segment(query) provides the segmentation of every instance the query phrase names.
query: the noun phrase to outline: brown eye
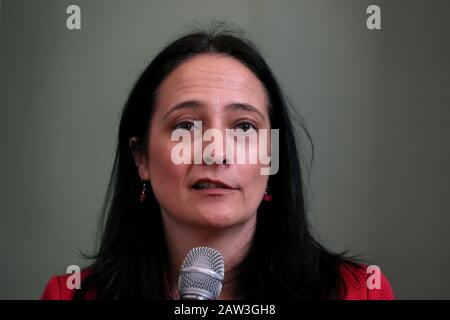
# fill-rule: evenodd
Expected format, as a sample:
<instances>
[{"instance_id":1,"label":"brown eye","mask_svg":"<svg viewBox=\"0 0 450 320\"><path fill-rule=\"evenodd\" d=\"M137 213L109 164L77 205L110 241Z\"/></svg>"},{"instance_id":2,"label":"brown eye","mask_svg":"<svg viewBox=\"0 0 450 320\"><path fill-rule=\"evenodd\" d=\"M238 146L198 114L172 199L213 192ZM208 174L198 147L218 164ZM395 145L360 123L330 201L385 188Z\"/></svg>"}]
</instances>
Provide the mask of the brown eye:
<instances>
[{"instance_id":1,"label":"brown eye","mask_svg":"<svg viewBox=\"0 0 450 320\"><path fill-rule=\"evenodd\" d=\"M190 121L185 121L181 122L176 125L175 125L174 129L183 129L189 131L194 127L194 123Z\"/></svg>"},{"instance_id":2,"label":"brown eye","mask_svg":"<svg viewBox=\"0 0 450 320\"><path fill-rule=\"evenodd\" d=\"M246 132L251 129L254 128L252 129L256 130L256 128L252 123L248 122L243 122L239 124L238 124L235 128L239 130L239 129L244 132Z\"/></svg>"}]
</instances>

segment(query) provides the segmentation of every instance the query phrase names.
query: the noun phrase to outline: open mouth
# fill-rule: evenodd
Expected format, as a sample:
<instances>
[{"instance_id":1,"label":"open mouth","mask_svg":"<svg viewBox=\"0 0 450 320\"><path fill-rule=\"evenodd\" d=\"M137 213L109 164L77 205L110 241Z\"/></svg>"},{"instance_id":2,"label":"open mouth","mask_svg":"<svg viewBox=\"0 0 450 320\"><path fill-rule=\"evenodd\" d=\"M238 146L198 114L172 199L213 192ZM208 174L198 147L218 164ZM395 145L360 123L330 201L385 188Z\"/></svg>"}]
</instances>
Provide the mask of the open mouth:
<instances>
[{"instance_id":1,"label":"open mouth","mask_svg":"<svg viewBox=\"0 0 450 320\"><path fill-rule=\"evenodd\" d=\"M221 192L219 193L235 190L237 189L224 182L220 180L213 180L209 178L201 178L196 181L191 187L192 189L197 190L211 190L211 192Z\"/></svg>"},{"instance_id":2,"label":"open mouth","mask_svg":"<svg viewBox=\"0 0 450 320\"><path fill-rule=\"evenodd\" d=\"M221 184L211 183L197 183L199 184L195 184L191 187L197 190L210 189L233 189Z\"/></svg>"}]
</instances>

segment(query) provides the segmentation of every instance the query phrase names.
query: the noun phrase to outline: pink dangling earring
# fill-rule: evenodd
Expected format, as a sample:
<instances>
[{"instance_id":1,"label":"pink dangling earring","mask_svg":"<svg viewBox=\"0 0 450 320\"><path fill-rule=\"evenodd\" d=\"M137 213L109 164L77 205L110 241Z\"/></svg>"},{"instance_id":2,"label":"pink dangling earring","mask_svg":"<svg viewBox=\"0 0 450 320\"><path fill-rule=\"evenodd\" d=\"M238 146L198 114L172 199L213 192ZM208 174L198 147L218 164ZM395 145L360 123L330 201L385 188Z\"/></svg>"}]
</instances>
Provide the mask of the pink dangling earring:
<instances>
[{"instance_id":1,"label":"pink dangling earring","mask_svg":"<svg viewBox=\"0 0 450 320\"><path fill-rule=\"evenodd\" d=\"M144 201L146 197L146 193L147 189L146 187L146 183L143 179L142 181L143 183L143 187L140 195L140 199L139 197L141 203L144 202Z\"/></svg>"},{"instance_id":2,"label":"pink dangling earring","mask_svg":"<svg viewBox=\"0 0 450 320\"><path fill-rule=\"evenodd\" d=\"M269 187L267 186L265 193L263 197L263 200L266 201L272 201L272 194L269 193Z\"/></svg>"}]
</instances>

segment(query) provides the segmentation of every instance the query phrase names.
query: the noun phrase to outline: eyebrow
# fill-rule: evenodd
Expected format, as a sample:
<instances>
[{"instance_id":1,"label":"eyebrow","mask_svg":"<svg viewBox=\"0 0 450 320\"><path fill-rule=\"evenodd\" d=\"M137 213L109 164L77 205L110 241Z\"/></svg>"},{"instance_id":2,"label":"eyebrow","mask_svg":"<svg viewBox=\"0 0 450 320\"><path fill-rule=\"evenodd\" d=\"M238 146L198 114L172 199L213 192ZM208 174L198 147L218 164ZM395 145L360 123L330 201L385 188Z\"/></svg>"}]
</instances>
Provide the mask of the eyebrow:
<instances>
[{"instance_id":1,"label":"eyebrow","mask_svg":"<svg viewBox=\"0 0 450 320\"><path fill-rule=\"evenodd\" d=\"M225 107L226 111L243 111L252 112L257 114L264 120L265 120L265 116L255 107L249 104L245 103L234 102L236 103L231 103L229 104ZM184 109L195 109L206 106L202 102L194 100L188 100L175 105L175 106L164 115L163 119L167 118L169 114L177 110Z\"/></svg>"}]
</instances>

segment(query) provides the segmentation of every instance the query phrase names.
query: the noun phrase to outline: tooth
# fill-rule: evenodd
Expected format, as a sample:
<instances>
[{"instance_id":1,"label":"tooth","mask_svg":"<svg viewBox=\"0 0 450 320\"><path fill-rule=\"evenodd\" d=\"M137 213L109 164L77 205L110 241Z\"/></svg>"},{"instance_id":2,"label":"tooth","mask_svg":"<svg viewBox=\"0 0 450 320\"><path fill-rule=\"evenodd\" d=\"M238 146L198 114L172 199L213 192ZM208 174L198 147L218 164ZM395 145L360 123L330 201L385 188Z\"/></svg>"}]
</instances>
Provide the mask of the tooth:
<instances>
[{"instance_id":1,"label":"tooth","mask_svg":"<svg viewBox=\"0 0 450 320\"><path fill-rule=\"evenodd\" d=\"M216 184L212 183L202 183L198 184L198 187L203 189L204 188L223 188L223 186L221 185Z\"/></svg>"}]
</instances>

